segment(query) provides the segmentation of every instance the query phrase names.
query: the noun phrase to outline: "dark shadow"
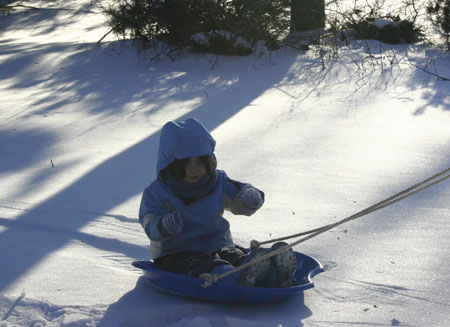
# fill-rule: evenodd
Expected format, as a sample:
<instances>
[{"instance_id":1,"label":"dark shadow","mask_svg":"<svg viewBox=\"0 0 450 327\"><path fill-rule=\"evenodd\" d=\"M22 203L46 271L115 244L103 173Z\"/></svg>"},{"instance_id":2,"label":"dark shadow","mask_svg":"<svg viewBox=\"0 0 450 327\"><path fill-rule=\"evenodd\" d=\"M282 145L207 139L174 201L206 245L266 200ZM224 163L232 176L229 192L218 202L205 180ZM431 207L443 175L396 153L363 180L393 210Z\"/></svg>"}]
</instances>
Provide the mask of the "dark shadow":
<instances>
[{"instance_id":1,"label":"dark shadow","mask_svg":"<svg viewBox=\"0 0 450 327\"><path fill-rule=\"evenodd\" d=\"M144 277L140 277L137 282L136 287L109 306L104 316L97 326L102 327L120 326L123 324L160 327L171 325L177 323L181 326L183 321L188 322L198 316L204 324L206 320L216 327L227 327L236 326L241 322L248 324L266 326L275 326L280 325L288 327L294 327L302 326L301 321L311 316L312 312L305 306L303 294L288 301L277 303L253 305L232 305L201 301L165 293L154 288L148 283Z\"/></svg>"},{"instance_id":2,"label":"dark shadow","mask_svg":"<svg viewBox=\"0 0 450 327\"><path fill-rule=\"evenodd\" d=\"M130 257L144 257L148 255L148 249L144 247L122 241L118 239L114 239L106 238L82 232L56 228L52 226L43 226L33 223L22 223L21 221L17 221L0 217L0 225L10 229L11 228L21 229L29 232L29 239L33 237L37 231L42 237L43 242L38 245L42 246L44 242L52 242L56 239L65 239L78 240L83 243L87 244L98 249L109 252L117 252L118 250L125 256ZM12 239L8 241L16 241ZM30 252L34 253L34 249Z\"/></svg>"},{"instance_id":3,"label":"dark shadow","mask_svg":"<svg viewBox=\"0 0 450 327\"><path fill-rule=\"evenodd\" d=\"M41 61L47 56L53 56L57 57L59 53L67 53L71 51L86 49L80 45L75 45L67 43L49 43L45 44L23 43L19 43L14 40L4 41L0 50L0 54L9 58L0 62L0 81L5 80L12 79L13 82L9 85L8 89L24 89L45 83L51 78L45 68L40 68ZM56 91L58 89L52 89Z\"/></svg>"},{"instance_id":4,"label":"dark shadow","mask_svg":"<svg viewBox=\"0 0 450 327\"><path fill-rule=\"evenodd\" d=\"M142 258L148 255L148 248L132 244L116 239L107 238L77 231L69 230L62 226L55 227L47 225L40 225L39 222L29 222L17 221L0 217L0 226L16 232L0 234L0 248L13 254L21 259L11 262L11 255L6 256L4 255L0 256L1 275L2 279L13 280L18 276L14 275L19 271L25 271L29 269L29 263L34 261L36 255L40 256L42 250L53 248L54 244L65 244L69 240L77 240L83 243L91 246L103 251L120 253L128 258L138 257ZM29 247L23 240L33 243L33 247ZM49 215L55 220L62 219L53 215ZM22 240L17 238L20 234ZM10 266L14 266L13 270Z\"/></svg>"},{"instance_id":5,"label":"dark shadow","mask_svg":"<svg viewBox=\"0 0 450 327\"><path fill-rule=\"evenodd\" d=\"M425 104L415 111L415 115L420 115L431 109L443 110L450 113L450 81L441 78L450 79L450 54L437 51L430 51L430 57L422 60L417 60L412 63L418 67L413 75L409 86L411 90L415 90L419 87L428 90L422 95Z\"/></svg>"},{"instance_id":6,"label":"dark shadow","mask_svg":"<svg viewBox=\"0 0 450 327\"><path fill-rule=\"evenodd\" d=\"M392 85L396 78L403 74L400 63L408 63L415 72L410 77L408 85L411 91L422 90L429 90L423 93L423 97L425 104L414 112L415 115L423 114L427 109L438 109L446 111L450 111L450 95L449 91L450 83L450 64L449 62L450 56L448 52L437 50L424 50L421 46L417 46L413 44L404 44L392 46L381 43L379 48L373 48L370 56L379 55L386 60L391 60L390 65L383 64L380 59L373 61L378 69L384 69L383 73L384 77L383 83L387 86ZM412 56L415 52L420 54L424 51L426 52L424 57L420 56ZM396 71L398 73L392 74Z\"/></svg>"},{"instance_id":7,"label":"dark shadow","mask_svg":"<svg viewBox=\"0 0 450 327\"><path fill-rule=\"evenodd\" d=\"M212 70L206 59L199 59L204 61L204 69L185 69L186 61L167 62L145 69L141 66L127 64L123 59L111 52L110 61L104 61L105 56L101 49L96 49L79 52L67 57L61 65L62 69L46 82L50 88L68 84L72 97L61 100L62 90L55 89L55 100L50 97L35 100L35 106L40 108L40 114L50 114L54 110L63 110L65 106L71 102L80 101L93 94L98 96L88 106L91 114L104 115L105 119L115 115L122 118L122 111L125 104L141 100L140 114L149 107L147 111L149 115L164 106L165 101L188 100L195 96L203 97L197 108L177 119L181 121L191 117L199 119L211 131L228 120L267 90L281 81L292 63L285 60L278 65L262 73L252 67L251 61L235 61L249 71L244 72L234 69L231 73L220 69ZM156 157L159 138L159 131L99 165L78 180L55 195L15 218L16 223L8 226L0 235L0 247L13 254L23 262L11 265L9 256L0 256L0 265L3 274L0 280L0 291L18 279L48 254L59 249L72 239L83 226L99 217L99 213L106 213L113 208L142 192L155 176ZM50 239L40 235L30 238L27 227L32 226L51 226L56 230L66 231ZM65 207L78 208L86 211L81 215L74 216L62 214L58 216L41 213L47 208L63 208ZM39 71L20 80L24 75L17 71L16 85L12 86L18 88L31 86L40 82ZM142 259L143 253L141 249L118 244L121 251L132 259ZM46 141L33 155L24 162L22 168L30 165L52 145L50 141ZM98 247L110 247L107 240L100 239L90 240L84 235L85 240ZM38 49L43 56L51 51L62 51L65 45L56 45L57 50L44 47ZM29 65L33 65L33 54L27 53ZM13 240L29 240L25 247ZM28 185L22 185L22 192L30 192ZM254 84L255 75L259 76L261 82ZM32 256L28 251L29 247L33 249ZM6 67L4 62L0 69ZM204 96L207 89L208 96Z\"/></svg>"},{"instance_id":8,"label":"dark shadow","mask_svg":"<svg viewBox=\"0 0 450 327\"><path fill-rule=\"evenodd\" d=\"M50 132L36 129L15 129L13 130L0 130L0 151L1 155L0 164L0 174L6 174L19 171L40 161L42 161L46 151L54 143L57 136Z\"/></svg>"}]
</instances>

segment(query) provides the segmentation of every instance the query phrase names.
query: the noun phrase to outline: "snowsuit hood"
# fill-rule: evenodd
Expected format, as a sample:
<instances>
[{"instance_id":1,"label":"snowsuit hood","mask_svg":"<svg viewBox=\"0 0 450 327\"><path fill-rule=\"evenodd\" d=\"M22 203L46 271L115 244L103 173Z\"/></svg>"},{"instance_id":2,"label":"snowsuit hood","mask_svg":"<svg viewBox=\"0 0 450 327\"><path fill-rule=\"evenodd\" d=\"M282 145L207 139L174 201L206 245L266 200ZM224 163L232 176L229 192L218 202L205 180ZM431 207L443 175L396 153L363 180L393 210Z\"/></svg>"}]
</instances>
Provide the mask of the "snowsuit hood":
<instances>
[{"instance_id":1,"label":"snowsuit hood","mask_svg":"<svg viewBox=\"0 0 450 327\"><path fill-rule=\"evenodd\" d=\"M169 122L164 125L161 132L158 154L157 169L157 175L175 160L206 155L212 155L214 152L216 141L201 123L195 119L189 119L183 122Z\"/></svg>"}]
</instances>

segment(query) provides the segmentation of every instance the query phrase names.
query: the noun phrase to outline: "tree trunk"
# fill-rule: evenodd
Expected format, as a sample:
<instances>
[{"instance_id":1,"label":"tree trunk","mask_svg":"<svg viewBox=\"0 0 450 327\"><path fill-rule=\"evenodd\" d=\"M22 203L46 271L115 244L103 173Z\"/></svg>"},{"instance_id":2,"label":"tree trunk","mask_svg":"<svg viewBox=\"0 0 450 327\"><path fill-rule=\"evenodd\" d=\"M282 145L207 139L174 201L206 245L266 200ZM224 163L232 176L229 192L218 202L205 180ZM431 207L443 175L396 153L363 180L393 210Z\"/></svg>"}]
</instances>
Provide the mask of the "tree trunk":
<instances>
[{"instance_id":1,"label":"tree trunk","mask_svg":"<svg viewBox=\"0 0 450 327\"><path fill-rule=\"evenodd\" d=\"M325 0L291 0L291 32L295 32L312 30L326 27L325 26Z\"/></svg>"}]
</instances>

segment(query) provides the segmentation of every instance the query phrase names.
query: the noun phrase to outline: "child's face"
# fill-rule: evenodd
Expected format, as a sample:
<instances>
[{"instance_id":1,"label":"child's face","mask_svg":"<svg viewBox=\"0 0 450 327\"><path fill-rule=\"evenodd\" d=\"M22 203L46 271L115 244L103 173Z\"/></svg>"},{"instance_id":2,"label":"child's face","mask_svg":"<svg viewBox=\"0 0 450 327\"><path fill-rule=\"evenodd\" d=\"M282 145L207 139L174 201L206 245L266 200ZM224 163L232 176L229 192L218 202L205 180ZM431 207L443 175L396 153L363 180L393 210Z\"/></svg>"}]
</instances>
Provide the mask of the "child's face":
<instances>
[{"instance_id":1,"label":"child's face","mask_svg":"<svg viewBox=\"0 0 450 327\"><path fill-rule=\"evenodd\" d=\"M206 168L202 161L201 161L200 157L191 157L193 158L189 158L185 166L185 177L182 181L189 183L195 183L199 182L199 180L207 174Z\"/></svg>"}]
</instances>

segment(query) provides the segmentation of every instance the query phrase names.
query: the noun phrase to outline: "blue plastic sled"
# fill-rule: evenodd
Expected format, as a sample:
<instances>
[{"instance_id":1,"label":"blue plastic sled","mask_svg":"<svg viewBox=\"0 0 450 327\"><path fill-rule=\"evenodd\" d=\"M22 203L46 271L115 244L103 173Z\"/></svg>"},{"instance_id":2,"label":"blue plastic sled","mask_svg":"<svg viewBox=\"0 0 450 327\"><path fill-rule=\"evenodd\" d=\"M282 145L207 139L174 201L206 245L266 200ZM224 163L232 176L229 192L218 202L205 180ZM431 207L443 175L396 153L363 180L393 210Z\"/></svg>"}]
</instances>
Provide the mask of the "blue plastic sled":
<instances>
[{"instance_id":1,"label":"blue plastic sled","mask_svg":"<svg viewBox=\"0 0 450 327\"><path fill-rule=\"evenodd\" d=\"M318 261L311 257L301 253L295 252L297 259L297 270L296 275L297 285L293 287L281 288L249 287L217 282L207 288L202 286L203 280L169 272L158 269L152 261L135 261L131 264L137 268L143 270L144 275L151 285L163 291L178 295L217 302L230 303L266 303L283 301L293 297L306 290L315 287L310 279L319 273L323 272L323 267Z\"/></svg>"}]
</instances>

